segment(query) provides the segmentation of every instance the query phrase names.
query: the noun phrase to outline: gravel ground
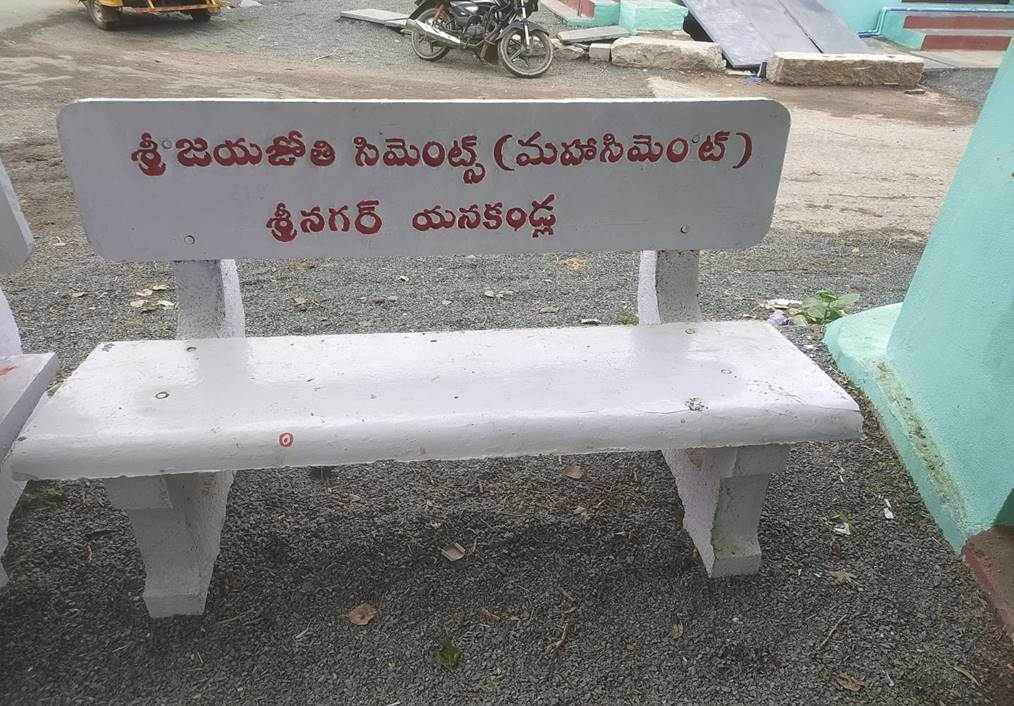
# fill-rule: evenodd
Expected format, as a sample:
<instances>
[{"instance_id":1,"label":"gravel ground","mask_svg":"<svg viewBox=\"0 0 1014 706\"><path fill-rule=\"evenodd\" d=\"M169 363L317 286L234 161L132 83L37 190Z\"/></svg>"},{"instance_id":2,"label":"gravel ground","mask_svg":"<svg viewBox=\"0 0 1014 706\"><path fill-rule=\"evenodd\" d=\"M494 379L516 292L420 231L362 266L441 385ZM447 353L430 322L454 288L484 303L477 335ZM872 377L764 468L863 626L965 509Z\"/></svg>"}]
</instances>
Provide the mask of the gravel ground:
<instances>
[{"instance_id":1,"label":"gravel ground","mask_svg":"<svg viewBox=\"0 0 1014 706\"><path fill-rule=\"evenodd\" d=\"M942 69L942 70L927 71L921 84L926 87L965 102L981 107L985 100L997 73L996 69Z\"/></svg>"},{"instance_id":2,"label":"gravel ground","mask_svg":"<svg viewBox=\"0 0 1014 706\"><path fill-rule=\"evenodd\" d=\"M867 409L866 437L859 441L797 447L772 483L760 529L766 562L757 576L709 582L680 527L682 509L668 471L657 453L271 470L237 475L205 616L151 621L141 603L142 567L125 517L108 505L101 483L33 483L14 514L5 562L14 580L0 595L0 702L449 704L790 703L1008 704L1014 689L1014 653L968 571L950 552ZM112 264L94 257L84 239L54 136L52 116L59 105L83 95L554 95L749 95L756 89L736 79L647 75L562 61L545 81L519 82L467 59L427 66L392 48L389 31L333 21L338 3L273 2L258 10L228 12L205 29L162 18L108 36L92 31L80 8L0 37L0 86L16 98L0 106L5 131L0 148L37 238L37 254L23 271L0 281L21 324L27 350L57 350L66 376L100 340L171 337L175 326L170 312L142 313L126 305L135 289L170 280L164 266ZM707 318L756 316L758 301L828 288L859 291L863 308L901 299L975 113L933 93L917 98L884 91L774 91L793 113L793 136L774 228L762 246L702 257L703 304ZM625 321L634 309L634 253L241 263L249 334L296 334L564 325L592 316L606 323ZM840 381L816 333L790 328L785 334ZM345 612L367 600L380 606L378 618L363 628L349 624ZM441 667L436 652L448 642L464 652L457 669ZM469 549L466 558L451 564L439 552L452 541ZM559 475L573 461L587 469L580 482ZM347 54L306 62L335 48L334 25ZM830 532L842 517L852 523L850 538ZM501 300L482 296L485 289L515 292ZM882 516L886 497L897 519Z\"/></svg>"}]
</instances>

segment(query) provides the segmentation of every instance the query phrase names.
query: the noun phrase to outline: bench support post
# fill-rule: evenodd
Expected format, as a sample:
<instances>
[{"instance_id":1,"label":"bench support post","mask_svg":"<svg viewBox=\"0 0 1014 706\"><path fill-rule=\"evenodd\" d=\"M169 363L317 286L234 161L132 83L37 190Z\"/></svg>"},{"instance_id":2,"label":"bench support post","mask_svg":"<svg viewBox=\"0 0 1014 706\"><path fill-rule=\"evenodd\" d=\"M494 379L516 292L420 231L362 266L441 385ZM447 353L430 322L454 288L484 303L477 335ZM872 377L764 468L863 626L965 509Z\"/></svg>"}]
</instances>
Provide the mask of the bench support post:
<instances>
[{"instance_id":1,"label":"bench support post","mask_svg":"<svg viewBox=\"0 0 1014 706\"><path fill-rule=\"evenodd\" d=\"M111 502L126 512L132 524L145 569L146 577L143 597L149 613L153 617L201 614L204 610L213 567L219 551L221 531L225 516L227 495L233 479L232 471L170 475L154 477L106 479L105 484Z\"/></svg>"},{"instance_id":2,"label":"bench support post","mask_svg":"<svg viewBox=\"0 0 1014 706\"><path fill-rule=\"evenodd\" d=\"M156 617L203 613L214 564L219 552L222 527L225 519L227 497L235 474L231 471L210 471L198 473L177 474L149 477L107 479L106 485L111 503L125 510L132 524L146 571L144 599L150 615ZM245 331L245 319L235 261L191 261L173 263L179 307L177 338L242 337Z\"/></svg>"},{"instance_id":3,"label":"bench support post","mask_svg":"<svg viewBox=\"0 0 1014 706\"><path fill-rule=\"evenodd\" d=\"M698 295L698 275L699 255L697 251L643 251L640 260L638 286L638 315L640 324L655 324L676 321L694 321L702 319Z\"/></svg>"},{"instance_id":4,"label":"bench support post","mask_svg":"<svg viewBox=\"0 0 1014 706\"><path fill-rule=\"evenodd\" d=\"M710 577L716 578L758 572L761 561L761 553L757 536L758 523L770 475L784 467L789 446L770 445L766 446L676 450L663 452L677 482L678 491L685 509L684 527L693 540Z\"/></svg>"},{"instance_id":5,"label":"bench support post","mask_svg":"<svg viewBox=\"0 0 1014 706\"><path fill-rule=\"evenodd\" d=\"M757 537L757 526L770 474L784 467L787 451L785 446L700 449L666 449L663 454L677 482L677 488L685 509L684 526L694 542L710 577L755 573L759 570L761 554ZM641 253L638 287L638 311L640 324L654 324L678 321L699 321L702 317L698 294L699 253L695 251L646 251Z\"/></svg>"}]
</instances>

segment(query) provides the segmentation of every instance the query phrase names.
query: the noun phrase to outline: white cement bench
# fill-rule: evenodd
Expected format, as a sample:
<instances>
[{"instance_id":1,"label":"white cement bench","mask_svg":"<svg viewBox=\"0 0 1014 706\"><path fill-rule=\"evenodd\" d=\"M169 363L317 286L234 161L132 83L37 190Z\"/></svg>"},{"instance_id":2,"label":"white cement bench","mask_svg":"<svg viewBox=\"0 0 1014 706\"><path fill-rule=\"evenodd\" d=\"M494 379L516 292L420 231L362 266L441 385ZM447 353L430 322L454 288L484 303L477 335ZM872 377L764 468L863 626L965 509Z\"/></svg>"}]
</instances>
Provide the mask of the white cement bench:
<instances>
[{"instance_id":1,"label":"white cement bench","mask_svg":"<svg viewBox=\"0 0 1014 706\"><path fill-rule=\"evenodd\" d=\"M769 100L742 101L441 103L437 102L87 101L65 108L59 121L66 162L81 202L86 233L98 252L112 259L172 261L180 312L178 340L115 342L99 345L28 424L6 465L20 478L105 478L111 500L130 516L146 567L145 601L152 616L202 612L217 549L234 471L276 467L664 449L686 508L685 524L713 577L757 571L760 558L756 530L768 476L783 467L788 443L857 437L862 420L854 402L810 360L765 322L701 322L697 296L697 249L745 247L759 241L769 226L788 129L786 111ZM246 338L235 262L220 258L273 258L642 249L638 312L645 326ZM501 202L514 226L471 228L471 212ZM557 158L577 134L584 163L560 164ZM252 157L274 149L275 165ZM446 163L456 144L459 165Z\"/></svg>"},{"instance_id":2,"label":"white cement bench","mask_svg":"<svg viewBox=\"0 0 1014 706\"><path fill-rule=\"evenodd\" d=\"M0 453L6 453L55 376L58 365L56 358L52 353L38 354L23 354L20 333L5 296L0 289ZM29 258L33 240L4 167L0 162L0 273L5 274L15 271ZM24 481L15 481L8 470L0 473L0 556L5 551L8 541L8 520L25 486ZM0 565L0 587L6 585L8 579L5 570Z\"/></svg>"}]
</instances>

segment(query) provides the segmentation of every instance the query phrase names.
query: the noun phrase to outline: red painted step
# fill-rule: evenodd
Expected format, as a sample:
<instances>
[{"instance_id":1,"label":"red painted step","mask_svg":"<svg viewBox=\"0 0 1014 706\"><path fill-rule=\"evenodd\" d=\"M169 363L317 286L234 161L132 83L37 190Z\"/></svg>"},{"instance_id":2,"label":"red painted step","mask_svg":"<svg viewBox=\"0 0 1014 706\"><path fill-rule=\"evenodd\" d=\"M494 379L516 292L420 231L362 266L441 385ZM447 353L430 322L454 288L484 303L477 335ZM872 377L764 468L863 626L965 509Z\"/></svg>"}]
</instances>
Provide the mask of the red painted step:
<instances>
[{"instance_id":1,"label":"red painted step","mask_svg":"<svg viewBox=\"0 0 1014 706\"><path fill-rule=\"evenodd\" d=\"M910 29L970 29L993 30L1014 30L1014 13L1006 14L962 14L906 15L904 27Z\"/></svg>"},{"instance_id":2,"label":"red painted step","mask_svg":"<svg viewBox=\"0 0 1014 706\"><path fill-rule=\"evenodd\" d=\"M925 50L932 49L996 50L1005 50L1011 44L1012 34L999 33L995 30L988 34L983 34L976 30L931 30L925 34L921 48Z\"/></svg>"}]
</instances>

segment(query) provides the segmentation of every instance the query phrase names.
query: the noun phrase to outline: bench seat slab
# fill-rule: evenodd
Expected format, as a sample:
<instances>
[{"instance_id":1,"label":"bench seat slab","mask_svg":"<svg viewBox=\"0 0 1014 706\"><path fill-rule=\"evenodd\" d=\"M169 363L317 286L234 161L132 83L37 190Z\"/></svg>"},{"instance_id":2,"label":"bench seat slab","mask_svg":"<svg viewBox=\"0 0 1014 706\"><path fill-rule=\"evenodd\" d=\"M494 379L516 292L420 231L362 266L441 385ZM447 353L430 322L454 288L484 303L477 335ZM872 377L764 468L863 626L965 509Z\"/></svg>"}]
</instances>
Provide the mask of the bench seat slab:
<instances>
[{"instance_id":1,"label":"bench seat slab","mask_svg":"<svg viewBox=\"0 0 1014 706\"><path fill-rule=\"evenodd\" d=\"M767 445L858 437L862 419L855 402L806 356L767 323L751 321L670 323L651 326L500 330L321 336L117 342L99 345L26 426L7 463L18 478L68 479L173 474L200 471L362 463L383 460L458 459L543 454Z\"/></svg>"}]
</instances>

